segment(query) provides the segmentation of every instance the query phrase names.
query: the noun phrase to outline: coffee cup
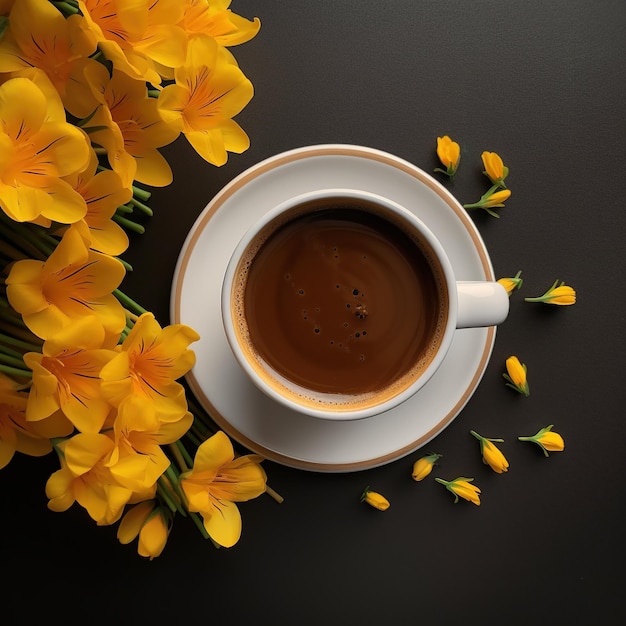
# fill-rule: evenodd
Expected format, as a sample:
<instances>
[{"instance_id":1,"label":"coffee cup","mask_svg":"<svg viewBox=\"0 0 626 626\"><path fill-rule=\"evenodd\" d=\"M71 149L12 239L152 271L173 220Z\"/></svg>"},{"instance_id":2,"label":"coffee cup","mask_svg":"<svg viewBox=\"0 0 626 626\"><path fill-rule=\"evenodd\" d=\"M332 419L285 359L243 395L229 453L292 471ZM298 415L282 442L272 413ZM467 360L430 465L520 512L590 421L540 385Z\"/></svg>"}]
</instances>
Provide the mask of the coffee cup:
<instances>
[{"instance_id":1,"label":"coffee cup","mask_svg":"<svg viewBox=\"0 0 626 626\"><path fill-rule=\"evenodd\" d=\"M446 251L431 230L412 211L385 197L357 189L321 189L292 197L270 210L245 233L230 257L222 284L221 305L225 335L235 358L252 382L270 397L296 412L329 420L361 419L387 412L420 391L441 365L459 328L494 326L506 320L510 304L506 290L495 281L457 281Z\"/></svg>"}]
</instances>

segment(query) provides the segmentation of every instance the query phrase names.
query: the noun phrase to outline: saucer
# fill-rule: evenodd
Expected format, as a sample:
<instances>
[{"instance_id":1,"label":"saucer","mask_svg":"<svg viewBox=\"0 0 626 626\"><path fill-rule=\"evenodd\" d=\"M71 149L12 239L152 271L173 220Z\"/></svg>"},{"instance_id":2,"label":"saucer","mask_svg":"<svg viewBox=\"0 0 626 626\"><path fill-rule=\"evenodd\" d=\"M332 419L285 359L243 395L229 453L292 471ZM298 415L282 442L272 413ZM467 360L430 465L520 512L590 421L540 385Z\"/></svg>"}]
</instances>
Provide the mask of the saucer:
<instances>
[{"instance_id":1,"label":"saucer","mask_svg":"<svg viewBox=\"0 0 626 626\"><path fill-rule=\"evenodd\" d=\"M485 371L495 340L495 327L457 330L448 354L437 372L415 396L388 412L362 420L331 421L300 414L276 403L251 384L231 353L223 328L220 307L221 286L228 260L244 232L268 210L291 196L322 188L353 188L380 194L414 211L430 228L446 249L458 280L495 280L491 262L481 236L465 210L445 187L411 163L383 151L354 145L328 144L294 149L264 160L236 177L209 202L194 224L183 245L174 274L170 306L171 322L189 325L200 334L200 340L191 346L196 354L196 364L186 378L194 396L220 428L246 448L270 460L290 467L321 472L342 472L369 469L401 458L424 446L454 420L472 396Z\"/></svg>"}]
</instances>

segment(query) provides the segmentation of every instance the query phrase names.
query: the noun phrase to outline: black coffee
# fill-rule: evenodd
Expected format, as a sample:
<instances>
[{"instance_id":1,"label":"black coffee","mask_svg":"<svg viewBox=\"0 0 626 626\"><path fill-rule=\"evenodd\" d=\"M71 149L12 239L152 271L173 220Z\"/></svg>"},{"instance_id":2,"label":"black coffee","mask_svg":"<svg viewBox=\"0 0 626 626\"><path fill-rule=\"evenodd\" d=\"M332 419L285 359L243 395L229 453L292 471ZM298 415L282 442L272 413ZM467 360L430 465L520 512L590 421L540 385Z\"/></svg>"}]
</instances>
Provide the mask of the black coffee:
<instances>
[{"instance_id":1,"label":"black coffee","mask_svg":"<svg viewBox=\"0 0 626 626\"><path fill-rule=\"evenodd\" d=\"M428 364L436 352L447 316L447 298L441 271L428 247L409 236L398 226L368 210L338 207L320 209L301 215L282 225L264 242L250 263L243 284L243 318L248 330L251 349L290 386L302 387L295 393L311 398L312 402L329 401L325 394L336 396L335 402L352 406L379 394L384 396L410 384Z\"/></svg>"}]
</instances>

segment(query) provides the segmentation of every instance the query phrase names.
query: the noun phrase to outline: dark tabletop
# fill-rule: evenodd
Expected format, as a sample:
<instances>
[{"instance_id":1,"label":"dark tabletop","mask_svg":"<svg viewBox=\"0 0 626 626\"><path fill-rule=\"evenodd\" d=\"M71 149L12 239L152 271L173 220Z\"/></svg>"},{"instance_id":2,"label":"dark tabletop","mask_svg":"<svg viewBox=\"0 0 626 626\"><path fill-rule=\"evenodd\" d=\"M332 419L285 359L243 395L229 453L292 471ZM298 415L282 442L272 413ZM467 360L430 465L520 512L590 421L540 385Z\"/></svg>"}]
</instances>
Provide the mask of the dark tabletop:
<instances>
[{"instance_id":1,"label":"dark tabletop","mask_svg":"<svg viewBox=\"0 0 626 626\"><path fill-rule=\"evenodd\" d=\"M410 469L424 449L378 468L356 472L320 473L264 462L269 484L285 498L281 505L267 495L241 505L244 535L233 549L216 549L185 519L178 518L164 553L151 563L116 541L116 527L97 527L77 505L64 514L47 511L44 484L57 459L18 456L1 473L0 554L3 560L3 612L16 617L2 623L32 623L49 615L80 624L143 623L258 624L270 626L380 624L619 624L626 618L624 559L626 443L624 376L624 233L626 3L621 0L574 0L506 2L323 0L266 1L232 0L232 11L263 22L257 38L232 50L255 89L255 97L236 119L251 137L251 149L219 168L204 163L182 139L163 150L174 171L174 184L154 192L150 204L155 213L125 256L135 268L122 287L166 324L169 320L169 293L176 260L185 236L208 201L236 175L267 157L292 148L323 143L351 143L388 151L430 172L436 167L435 138L446 133L462 145L462 166L453 186L439 177L461 202L475 201L486 188L479 161L482 150L498 151L508 166L511 195L499 219L472 213L499 278L522 270L524 289L512 297L509 318L498 330L492 356L480 385L460 415L426 447L443 455L437 476L474 476L483 493L481 507L454 498L431 478L414 483ZM510 470L501 476L482 464L470 429L504 439ZM558 278L577 289L577 304L563 308L525 303L522 297L540 294ZM517 353L528 366L531 394L527 399L506 388L501 375L507 356ZM566 450L546 458L536 446L516 442L517 435L532 434L550 423L565 437ZM358 501L366 484L388 497L392 508L382 513Z\"/></svg>"}]
</instances>

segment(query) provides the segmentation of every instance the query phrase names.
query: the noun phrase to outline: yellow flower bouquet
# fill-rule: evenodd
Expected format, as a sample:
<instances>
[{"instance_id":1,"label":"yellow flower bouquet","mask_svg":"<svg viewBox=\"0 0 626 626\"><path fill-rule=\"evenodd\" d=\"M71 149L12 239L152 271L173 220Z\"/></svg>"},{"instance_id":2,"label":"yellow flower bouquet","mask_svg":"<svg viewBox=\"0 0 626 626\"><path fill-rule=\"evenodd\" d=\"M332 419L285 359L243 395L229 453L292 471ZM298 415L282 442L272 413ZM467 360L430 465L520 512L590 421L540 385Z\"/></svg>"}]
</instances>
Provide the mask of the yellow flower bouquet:
<instances>
[{"instance_id":1,"label":"yellow flower bouquet","mask_svg":"<svg viewBox=\"0 0 626 626\"><path fill-rule=\"evenodd\" d=\"M182 135L206 162L220 167L229 154L246 151L250 139L233 119L251 100L253 88L228 48L251 40L261 27L258 19L248 20L230 11L230 0L0 0L0 267L4 273L0 298L0 469L18 452L36 457L56 451L60 465L44 486L51 510L64 511L77 502L99 526L119 523L118 539L124 544L138 539L138 554L153 559L163 551L176 514L191 518L204 536L220 546L233 546L241 534L241 517L236 503L256 497L268 490L260 456L236 456L231 441L200 413L192 413L181 379L196 360L191 345L200 338L192 328L181 325L164 326L120 289L129 266L121 257L129 245L128 231L144 232L135 214L150 215L148 187L163 187L173 182L172 170L159 150Z\"/></svg>"}]
</instances>

